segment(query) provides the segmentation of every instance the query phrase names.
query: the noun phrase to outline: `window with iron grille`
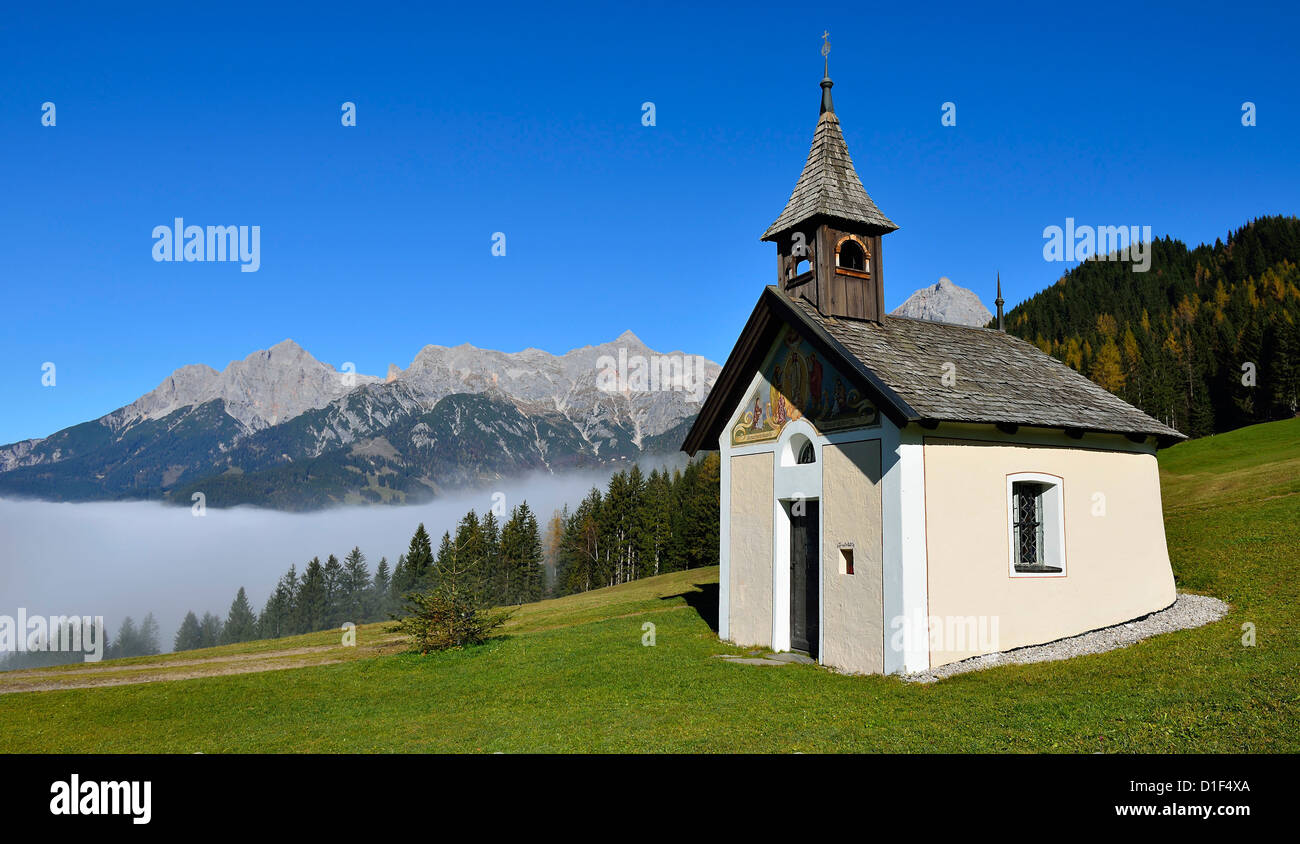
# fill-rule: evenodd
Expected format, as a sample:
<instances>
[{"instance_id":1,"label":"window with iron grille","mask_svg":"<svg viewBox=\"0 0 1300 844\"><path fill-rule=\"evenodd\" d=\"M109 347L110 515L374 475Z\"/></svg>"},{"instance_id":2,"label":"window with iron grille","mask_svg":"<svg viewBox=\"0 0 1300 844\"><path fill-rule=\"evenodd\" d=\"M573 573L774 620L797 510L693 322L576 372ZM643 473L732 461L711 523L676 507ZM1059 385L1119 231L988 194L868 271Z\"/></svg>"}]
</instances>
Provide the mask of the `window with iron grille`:
<instances>
[{"instance_id":1,"label":"window with iron grille","mask_svg":"<svg viewBox=\"0 0 1300 844\"><path fill-rule=\"evenodd\" d=\"M1042 575L1064 575L1064 540L1062 500L1059 479L1034 473L1022 473L1008 478L1008 503L1010 519L1011 568L1013 574Z\"/></svg>"},{"instance_id":2,"label":"window with iron grille","mask_svg":"<svg viewBox=\"0 0 1300 844\"><path fill-rule=\"evenodd\" d=\"M1030 482L1018 482L1013 485L1013 505L1015 509L1014 529L1017 567L1043 565L1043 503L1042 498L1043 484Z\"/></svg>"}]
</instances>

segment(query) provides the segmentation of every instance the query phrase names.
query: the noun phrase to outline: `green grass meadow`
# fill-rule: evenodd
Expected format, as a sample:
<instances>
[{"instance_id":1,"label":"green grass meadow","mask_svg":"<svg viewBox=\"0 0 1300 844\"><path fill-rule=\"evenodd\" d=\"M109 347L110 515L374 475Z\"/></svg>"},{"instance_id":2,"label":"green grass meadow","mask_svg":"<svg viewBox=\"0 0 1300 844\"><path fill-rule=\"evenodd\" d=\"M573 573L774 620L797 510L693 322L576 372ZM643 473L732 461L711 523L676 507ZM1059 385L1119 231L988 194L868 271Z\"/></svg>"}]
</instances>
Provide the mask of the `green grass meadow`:
<instances>
[{"instance_id":1,"label":"green grass meadow","mask_svg":"<svg viewBox=\"0 0 1300 844\"><path fill-rule=\"evenodd\" d=\"M341 649L336 664L108 687L0 694L0 751L7 752L973 752L1296 752L1300 747L1300 418L1183 443L1160 454L1167 535L1178 588L1221 597L1233 606L1227 619L1206 627L1159 636L1124 649L1055 663L999 667L921 686L894 678L845 676L813 666L763 667L730 664L712 655L739 651L719 642L701 613L716 597L717 569L687 571L520 608L501 639L479 648L424 657L373 647L385 637L382 624L360 629L361 648ZM338 644L334 633L128 661L143 664ZM655 647L642 646L644 623L655 624ZM1242 645L1244 623L1255 625L1256 646Z\"/></svg>"}]
</instances>

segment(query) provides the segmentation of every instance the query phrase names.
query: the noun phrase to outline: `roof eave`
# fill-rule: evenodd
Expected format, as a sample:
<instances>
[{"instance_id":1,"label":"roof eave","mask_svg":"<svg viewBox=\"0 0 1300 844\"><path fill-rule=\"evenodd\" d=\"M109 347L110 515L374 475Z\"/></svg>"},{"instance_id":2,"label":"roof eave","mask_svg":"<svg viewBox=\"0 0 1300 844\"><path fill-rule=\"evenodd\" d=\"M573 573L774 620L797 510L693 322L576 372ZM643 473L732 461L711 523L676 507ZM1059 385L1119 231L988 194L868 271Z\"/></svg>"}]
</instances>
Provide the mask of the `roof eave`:
<instances>
[{"instance_id":1,"label":"roof eave","mask_svg":"<svg viewBox=\"0 0 1300 844\"><path fill-rule=\"evenodd\" d=\"M781 217L772 223L760 238L761 242L773 242L777 240L783 235L804 225L811 224L817 224L823 221L840 223L855 227L863 227L869 235L884 235L898 230L899 226L890 221L888 225L859 219L854 219L822 212L818 212L810 216L781 225Z\"/></svg>"},{"instance_id":2,"label":"roof eave","mask_svg":"<svg viewBox=\"0 0 1300 844\"><path fill-rule=\"evenodd\" d=\"M1034 421L1020 421L1005 419L977 419L927 416L917 420L922 426L932 428L942 424L951 424L987 426L1012 426L1016 428L1035 428L1046 431L1055 430L1074 432L1078 435L1096 434L1114 436L1123 436L1140 443L1153 437L1157 442L1157 448L1163 448L1188 439L1187 435L1172 429L1159 430L1136 430L1132 428L1080 426Z\"/></svg>"}]
</instances>

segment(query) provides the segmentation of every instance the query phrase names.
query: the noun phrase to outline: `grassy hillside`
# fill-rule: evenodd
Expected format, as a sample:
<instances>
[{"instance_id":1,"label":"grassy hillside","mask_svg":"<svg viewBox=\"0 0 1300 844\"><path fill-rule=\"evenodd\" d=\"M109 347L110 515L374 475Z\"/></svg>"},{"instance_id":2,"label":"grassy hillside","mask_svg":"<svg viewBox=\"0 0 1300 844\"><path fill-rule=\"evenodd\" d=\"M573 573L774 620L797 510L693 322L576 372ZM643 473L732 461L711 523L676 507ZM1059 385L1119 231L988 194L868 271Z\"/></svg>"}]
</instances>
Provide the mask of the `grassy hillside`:
<instances>
[{"instance_id":1,"label":"grassy hillside","mask_svg":"<svg viewBox=\"0 0 1300 844\"><path fill-rule=\"evenodd\" d=\"M260 669L249 673L114 686L0 694L0 751L155 751L174 752L309 751L837 751L1294 752L1300 749L1300 531L1300 420L1289 420L1184 443L1161 454L1169 546L1180 588L1221 596L1234 606L1227 620L1206 627L1157 637L1126 649L1061 662L996 668L921 687L885 677L848 677L810 666L771 668L728 664L711 655L737 651L718 642L708 623L716 603L716 569L694 570L523 607L502 639L475 650L421 658L403 653L379 625L361 628L358 648L342 648L331 633L109 664L0 675L0 691L24 688ZM1241 625L1256 625L1257 646L1242 647ZM656 624L656 646L642 646L643 623Z\"/></svg>"}]
</instances>

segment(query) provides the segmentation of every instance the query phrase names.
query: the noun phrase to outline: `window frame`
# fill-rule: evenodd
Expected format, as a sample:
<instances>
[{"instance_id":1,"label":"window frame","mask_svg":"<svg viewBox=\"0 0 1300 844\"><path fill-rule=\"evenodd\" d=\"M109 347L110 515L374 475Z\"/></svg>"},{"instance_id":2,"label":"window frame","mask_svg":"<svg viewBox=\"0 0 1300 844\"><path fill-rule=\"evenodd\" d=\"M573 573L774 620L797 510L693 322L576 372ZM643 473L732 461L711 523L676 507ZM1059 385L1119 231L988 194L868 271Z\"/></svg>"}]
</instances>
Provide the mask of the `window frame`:
<instances>
[{"instance_id":1,"label":"window frame","mask_svg":"<svg viewBox=\"0 0 1300 844\"><path fill-rule=\"evenodd\" d=\"M820 448L815 435L811 436L801 430L793 429L787 437L783 431L782 440L776 450L777 462L778 467L787 467L802 470L809 466L817 465L820 461ZM808 463L800 463L799 459L804 449L811 444L813 451L813 460Z\"/></svg>"},{"instance_id":2,"label":"window frame","mask_svg":"<svg viewBox=\"0 0 1300 844\"><path fill-rule=\"evenodd\" d=\"M1008 559L1008 575L1013 578L1067 577L1068 571L1065 538L1064 505L1064 479L1060 476L1038 472L1020 472L1006 475L1006 496ZM1039 518L1041 535L1039 553L1042 559L1041 568L1028 568L1018 562L1017 513L1014 487L1021 483L1032 483L1041 485Z\"/></svg>"},{"instance_id":3,"label":"window frame","mask_svg":"<svg viewBox=\"0 0 1300 844\"><path fill-rule=\"evenodd\" d=\"M855 272L868 273L870 268L867 250L856 238L848 237L838 242L836 250L836 268L848 270ZM861 261L861 267L851 267L843 261L844 247L849 244L856 250Z\"/></svg>"}]
</instances>

